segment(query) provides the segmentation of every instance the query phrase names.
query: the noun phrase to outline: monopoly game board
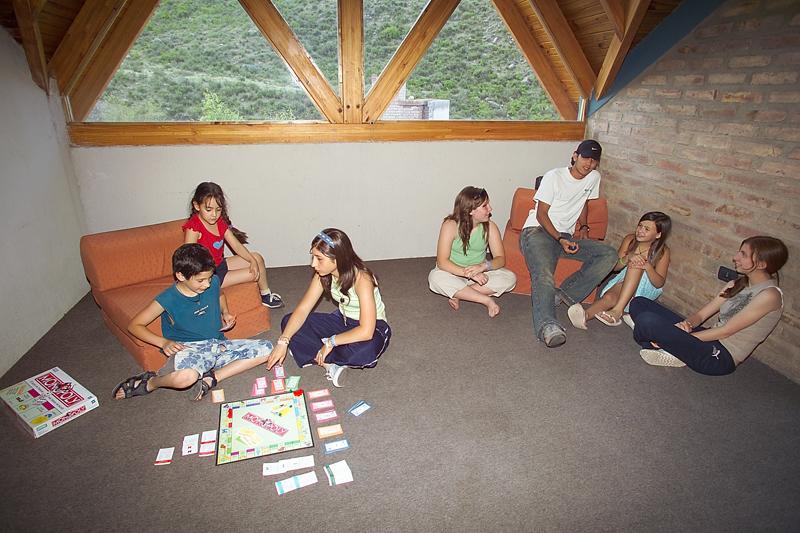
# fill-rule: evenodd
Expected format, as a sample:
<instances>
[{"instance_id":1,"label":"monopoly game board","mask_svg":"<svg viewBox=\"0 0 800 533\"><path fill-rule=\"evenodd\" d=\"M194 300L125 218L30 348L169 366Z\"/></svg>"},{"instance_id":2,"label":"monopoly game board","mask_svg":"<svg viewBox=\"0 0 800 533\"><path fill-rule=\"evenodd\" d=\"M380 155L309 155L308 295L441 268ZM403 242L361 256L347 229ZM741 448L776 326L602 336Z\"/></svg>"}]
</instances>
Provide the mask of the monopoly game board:
<instances>
[{"instance_id":1,"label":"monopoly game board","mask_svg":"<svg viewBox=\"0 0 800 533\"><path fill-rule=\"evenodd\" d=\"M307 448L314 446L303 390L299 390L287 393L220 404L220 414L216 464L220 465L297 449Z\"/></svg>"}]
</instances>

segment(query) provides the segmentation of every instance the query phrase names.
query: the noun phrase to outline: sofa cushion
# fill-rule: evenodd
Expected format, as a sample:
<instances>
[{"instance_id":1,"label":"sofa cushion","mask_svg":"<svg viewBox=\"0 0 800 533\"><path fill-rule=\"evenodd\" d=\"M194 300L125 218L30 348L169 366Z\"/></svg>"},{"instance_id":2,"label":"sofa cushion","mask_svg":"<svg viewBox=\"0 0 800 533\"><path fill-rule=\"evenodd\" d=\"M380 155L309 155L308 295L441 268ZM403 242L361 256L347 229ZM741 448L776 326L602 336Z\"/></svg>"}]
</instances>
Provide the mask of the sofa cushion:
<instances>
[{"instance_id":1,"label":"sofa cushion","mask_svg":"<svg viewBox=\"0 0 800 533\"><path fill-rule=\"evenodd\" d=\"M153 281L94 293L97 302L109 318L113 322L122 330L127 333L127 326L136 314L152 302L157 295L171 285L173 281L171 277L164 277ZM154 334L161 335L160 318L152 322L148 327ZM141 347L148 344L130 335L129 335L134 342Z\"/></svg>"}]
</instances>

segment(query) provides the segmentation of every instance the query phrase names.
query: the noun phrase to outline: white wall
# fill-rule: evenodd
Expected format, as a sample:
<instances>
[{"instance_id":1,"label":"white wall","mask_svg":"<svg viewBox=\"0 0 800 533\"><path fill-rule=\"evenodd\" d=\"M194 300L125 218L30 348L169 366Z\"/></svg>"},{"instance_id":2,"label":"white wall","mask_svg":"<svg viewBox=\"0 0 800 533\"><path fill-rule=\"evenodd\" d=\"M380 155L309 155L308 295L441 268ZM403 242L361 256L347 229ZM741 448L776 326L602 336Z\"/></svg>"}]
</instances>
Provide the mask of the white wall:
<instances>
[{"instance_id":1,"label":"white wall","mask_svg":"<svg viewBox=\"0 0 800 533\"><path fill-rule=\"evenodd\" d=\"M65 135L63 118L57 98L50 102L43 91L32 82L23 50L5 31L0 31L0 125L0 211L5 221L0 232L3 270L0 276L0 330L2 334L2 348L0 352L0 376L4 373L88 291L79 256L78 243L83 227ZM58 363L68 368L68 361Z\"/></svg>"},{"instance_id":2,"label":"white wall","mask_svg":"<svg viewBox=\"0 0 800 533\"><path fill-rule=\"evenodd\" d=\"M371 260L435 255L435 244L441 219L451 210L456 193L467 184L487 188L494 210L493 217L502 231L508 218L513 191L519 186L532 186L535 177L556 166L566 166L577 142L413 142L297 145L71 148L88 232L97 232L177 219L187 215L190 196L198 182L209 180L219 183L227 194L232 222L250 235L250 248L263 252L270 266L306 264L309 243L320 229L331 226L347 231L362 258Z\"/></svg>"}]
</instances>

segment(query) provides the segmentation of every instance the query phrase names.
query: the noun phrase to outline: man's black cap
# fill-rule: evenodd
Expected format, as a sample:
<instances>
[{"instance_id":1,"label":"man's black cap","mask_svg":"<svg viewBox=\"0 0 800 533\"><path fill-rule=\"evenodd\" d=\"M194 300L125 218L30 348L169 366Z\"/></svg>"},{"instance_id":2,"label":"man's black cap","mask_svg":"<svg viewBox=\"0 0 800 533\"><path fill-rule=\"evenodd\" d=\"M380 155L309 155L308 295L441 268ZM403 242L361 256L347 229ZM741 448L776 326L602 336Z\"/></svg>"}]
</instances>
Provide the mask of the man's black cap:
<instances>
[{"instance_id":1,"label":"man's black cap","mask_svg":"<svg viewBox=\"0 0 800 533\"><path fill-rule=\"evenodd\" d=\"M602 152L602 149L599 143L596 140L588 139L581 142L577 147L576 152L581 156L585 158L591 158L600 161Z\"/></svg>"}]
</instances>

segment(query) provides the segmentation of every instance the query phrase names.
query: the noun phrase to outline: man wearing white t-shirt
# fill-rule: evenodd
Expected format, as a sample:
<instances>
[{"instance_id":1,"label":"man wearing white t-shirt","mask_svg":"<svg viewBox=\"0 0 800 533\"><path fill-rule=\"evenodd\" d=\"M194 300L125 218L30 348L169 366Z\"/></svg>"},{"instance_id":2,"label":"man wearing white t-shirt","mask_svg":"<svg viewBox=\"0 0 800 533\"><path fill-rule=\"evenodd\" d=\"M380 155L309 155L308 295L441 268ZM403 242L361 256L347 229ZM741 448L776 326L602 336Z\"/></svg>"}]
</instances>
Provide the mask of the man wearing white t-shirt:
<instances>
[{"instance_id":1,"label":"man wearing white t-shirt","mask_svg":"<svg viewBox=\"0 0 800 533\"><path fill-rule=\"evenodd\" d=\"M570 167L557 168L545 173L534 196L535 206L530 212L520 236L520 246L531 276L533 323L537 338L549 347L560 346L566 342L565 329L555 317L556 296L570 305L584 300L612 269L619 258L613 247L588 239L587 209L586 202L599 197L600 174L596 169L600 160L602 149L596 140L583 140L573 154ZM559 257L568 257L583 263L582 268L565 280L557 290L554 284L553 274ZM578 226L577 239L573 239L572 232Z\"/></svg>"}]
</instances>

